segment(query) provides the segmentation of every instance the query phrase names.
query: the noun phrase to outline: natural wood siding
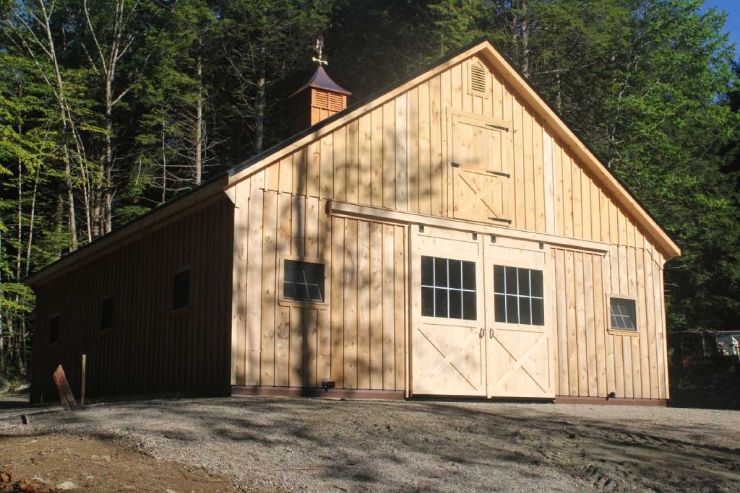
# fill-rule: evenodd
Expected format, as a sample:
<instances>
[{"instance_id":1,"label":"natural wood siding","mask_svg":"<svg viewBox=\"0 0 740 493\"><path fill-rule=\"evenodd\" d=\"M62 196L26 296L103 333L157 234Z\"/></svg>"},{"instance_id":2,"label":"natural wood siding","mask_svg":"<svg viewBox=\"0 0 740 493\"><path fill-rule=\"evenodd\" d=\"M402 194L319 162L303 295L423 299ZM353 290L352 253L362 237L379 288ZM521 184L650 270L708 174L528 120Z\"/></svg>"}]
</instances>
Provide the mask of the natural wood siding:
<instances>
[{"instance_id":1,"label":"natural wood siding","mask_svg":"<svg viewBox=\"0 0 740 493\"><path fill-rule=\"evenodd\" d=\"M635 235L642 235L629 218L573 157L569 149L551 135L544 126L501 79L491 72L487 72L488 97L473 95L468 86L467 68L471 61L467 60L425 81L377 108L362 115L266 168L265 189L287 193L304 193L309 196L452 218L449 182L451 152L450 145L452 114L465 113L500 120L510 126L504 134L510 163L511 228L553 234L634 247Z\"/></svg>"},{"instance_id":2,"label":"natural wood siding","mask_svg":"<svg viewBox=\"0 0 740 493\"><path fill-rule=\"evenodd\" d=\"M355 116L333 130L325 132L236 185L238 206L250 212L236 226L235 248L243 253L240 262L260 266L261 274L248 269L240 275L251 276L241 296L255 296L245 313L237 307L234 340L236 356L231 373L234 384L291 385L302 380L276 376L289 352L272 338L292 335L290 312L275 302L275 273L280 246L272 244L280 233L280 221L290 220L292 203L316 204L319 235L316 254L332 265L331 289L351 281L341 277L335 253L342 250L339 262L358 261L344 242L365 244L365 226L342 222L341 227L324 214L326 202L335 201L445 218L454 218L451 180L452 130L455 115L493 120L507 128L501 134L507 160L510 229L602 243L606 255L556 249L548 271L556 275L558 304L556 350L560 372L556 390L562 395L635 397L668 398L662 269L664 260L637 221L575 156L579 154L566 146L500 75L487 70L485 94L469 90L468 67L476 56L455 64ZM347 297L344 287L341 293L332 292L327 310L317 310L317 354L307 353L318 361L315 380L310 378L311 386L328 376L347 387L365 385L354 366L345 363L339 353L365 359L362 346L364 294ZM637 297L641 328L639 338L608 333L607 294L619 294ZM370 340L376 318L388 326L396 314L384 310L377 314L375 298L369 300ZM385 351L381 360L370 350L370 365L380 365L383 376L387 370ZM381 293L400 289L383 277ZM371 376L369 388L392 388ZM406 318L409 308L398 304L397 313ZM329 324L332 333L324 336L330 349L320 341ZM246 253L244 243L262 242ZM259 301L250 286L262 294ZM238 231L250 231L250 235L240 236ZM255 320L258 310L268 310Z\"/></svg>"},{"instance_id":3,"label":"natural wood siding","mask_svg":"<svg viewBox=\"0 0 740 493\"><path fill-rule=\"evenodd\" d=\"M33 349L34 367L31 398L33 402L58 400L51 376L54 368L62 363L75 395L80 391L80 355L87 354L87 395L93 397L182 391L208 395L228 394L230 341L229 326L232 256L232 204L224 198L208 206L172 222L37 288L36 327ZM191 307L183 311L170 311L173 272L184 267L190 267ZM104 296L115 296L115 327L108 331L99 330L101 302ZM48 345L48 318L54 314L60 314L59 344L53 346Z\"/></svg>"},{"instance_id":4,"label":"natural wood siding","mask_svg":"<svg viewBox=\"0 0 740 493\"><path fill-rule=\"evenodd\" d=\"M605 397L613 391L617 397L664 399L668 397L666 386L665 331L662 316L662 285L660 279L662 260L652 248L614 247L608 255L554 248L550 251L550 259L555 271L555 307L558 375L555 381L557 395L576 396ZM608 330L609 320L608 295L634 297L636 301L638 329L636 333Z\"/></svg>"},{"instance_id":5,"label":"natural wood siding","mask_svg":"<svg viewBox=\"0 0 740 493\"><path fill-rule=\"evenodd\" d=\"M268 170L236 185L235 193L238 206L235 218L235 244L233 333L232 384L295 387L317 387L324 381L333 380L338 388L357 389L403 390L406 321L405 308L406 248L406 229L399 225L327 216L327 200L293 193L284 193L262 189L263 180L272 179ZM281 299L282 287L280 283L282 262L286 258L324 263L325 269L325 304L300 303ZM299 174L291 174L291 180L301 179Z\"/></svg>"}]
</instances>

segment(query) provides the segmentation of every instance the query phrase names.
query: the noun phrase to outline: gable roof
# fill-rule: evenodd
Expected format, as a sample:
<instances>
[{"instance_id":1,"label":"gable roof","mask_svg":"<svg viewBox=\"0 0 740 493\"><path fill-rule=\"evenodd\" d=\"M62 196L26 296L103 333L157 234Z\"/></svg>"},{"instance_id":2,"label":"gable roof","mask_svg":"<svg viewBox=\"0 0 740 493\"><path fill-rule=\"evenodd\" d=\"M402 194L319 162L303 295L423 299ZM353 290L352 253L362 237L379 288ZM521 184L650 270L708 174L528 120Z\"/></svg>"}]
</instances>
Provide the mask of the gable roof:
<instances>
[{"instance_id":1,"label":"gable roof","mask_svg":"<svg viewBox=\"0 0 740 493\"><path fill-rule=\"evenodd\" d=\"M28 277L26 283L36 285L57 275L84 258L90 260L100 255L110 247L131 241L148 227L173 218L180 212L210 199L300 148L331 132L352 120L380 106L406 91L458 63L474 55L484 58L524 101L542 121L545 127L552 131L574 155L593 175L597 183L610 192L613 199L634 218L663 255L668 259L682 254L679 247L619 178L603 165L589 148L565 123L553 108L537 94L524 77L494 45L490 39L482 38L448 54L404 79L360 101L250 158L215 176L202 185L132 221L121 228L100 238ZM319 75L320 66L307 86Z\"/></svg>"}]
</instances>

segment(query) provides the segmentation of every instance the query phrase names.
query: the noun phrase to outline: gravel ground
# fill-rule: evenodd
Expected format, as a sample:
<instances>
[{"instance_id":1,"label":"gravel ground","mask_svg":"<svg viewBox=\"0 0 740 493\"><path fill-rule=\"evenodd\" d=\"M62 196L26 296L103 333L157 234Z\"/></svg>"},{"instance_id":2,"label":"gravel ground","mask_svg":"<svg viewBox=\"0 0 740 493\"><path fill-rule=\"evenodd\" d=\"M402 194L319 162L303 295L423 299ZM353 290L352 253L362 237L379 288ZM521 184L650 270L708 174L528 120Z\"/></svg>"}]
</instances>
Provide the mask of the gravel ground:
<instances>
[{"instance_id":1,"label":"gravel ground","mask_svg":"<svg viewBox=\"0 0 740 493\"><path fill-rule=\"evenodd\" d=\"M740 412L648 407L528 404L504 404L487 402L361 401L272 397L239 397L235 398L143 402L92 406L74 413L52 412L32 416L31 424L23 426L18 418L0 418L0 441L2 436L70 434L104 440L124 440L150 456L233 477L237 486L246 491L666 491L740 492L740 446L737 441Z\"/></svg>"}]
</instances>

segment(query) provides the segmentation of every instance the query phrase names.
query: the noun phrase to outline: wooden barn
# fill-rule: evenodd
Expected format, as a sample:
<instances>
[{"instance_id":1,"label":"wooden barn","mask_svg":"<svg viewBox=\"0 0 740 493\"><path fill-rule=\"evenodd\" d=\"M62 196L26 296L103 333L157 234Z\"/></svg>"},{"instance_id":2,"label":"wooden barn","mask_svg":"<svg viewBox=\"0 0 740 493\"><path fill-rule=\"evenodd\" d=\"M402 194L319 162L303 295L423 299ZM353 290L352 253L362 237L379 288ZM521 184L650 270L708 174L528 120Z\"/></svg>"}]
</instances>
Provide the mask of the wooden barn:
<instances>
[{"instance_id":1,"label":"wooden barn","mask_svg":"<svg viewBox=\"0 0 740 493\"><path fill-rule=\"evenodd\" d=\"M488 41L480 41L448 56L370 100L346 108L349 93L332 81L320 65L314 77L293 96L292 124L300 133L180 198L64 258L28 279L37 294L32 391L33 402L56 399L51 373L61 362L76 393L80 389L80 355L87 356L87 395L286 393L388 397L443 396L577 400L660 403L669 398L663 272L664 263L681 252L671 238Z\"/></svg>"}]
</instances>

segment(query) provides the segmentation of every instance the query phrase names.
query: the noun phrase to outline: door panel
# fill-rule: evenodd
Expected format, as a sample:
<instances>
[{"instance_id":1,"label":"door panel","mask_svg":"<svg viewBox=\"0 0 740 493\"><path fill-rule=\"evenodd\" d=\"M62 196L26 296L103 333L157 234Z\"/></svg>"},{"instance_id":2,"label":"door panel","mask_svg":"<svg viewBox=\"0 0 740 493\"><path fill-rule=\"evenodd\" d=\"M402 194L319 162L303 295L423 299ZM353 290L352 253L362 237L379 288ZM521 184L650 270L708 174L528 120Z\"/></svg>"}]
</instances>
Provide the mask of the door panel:
<instances>
[{"instance_id":1,"label":"door panel","mask_svg":"<svg viewBox=\"0 0 740 493\"><path fill-rule=\"evenodd\" d=\"M452 217L483 222L508 223L508 196L510 178L504 133L500 126L482 119L477 119L455 115L453 119L452 172Z\"/></svg>"},{"instance_id":2,"label":"door panel","mask_svg":"<svg viewBox=\"0 0 740 493\"><path fill-rule=\"evenodd\" d=\"M411 394L433 395L548 398L554 397L552 381L552 325L550 277L545 271L545 253L537 243L497 239L497 243L491 243L489 236L430 228L424 234L414 225L411 236L412 261L411 274ZM433 283L436 297L436 277L432 282L428 273L422 277L422 257L442 258L475 263L476 315L474 320L427 316L421 314L437 313L429 310L429 284ZM496 322L496 297L494 269L495 265L508 267L516 273L512 278L528 286L516 291L517 316L511 324L511 318ZM538 299L541 313L536 316L534 299ZM423 290L427 295L426 306L422 298ZM540 325L528 325L529 320ZM523 307L530 307L528 315ZM431 265L427 258L424 265Z\"/></svg>"},{"instance_id":3,"label":"door panel","mask_svg":"<svg viewBox=\"0 0 740 493\"><path fill-rule=\"evenodd\" d=\"M543 286L539 293L543 300L543 309L544 325L530 325L526 323L508 323L504 321L496 321L495 292L502 292L501 288L495 286L494 265L520 269L524 272L531 271L542 271L545 286L550 281L545 275L545 255L543 251L492 245L487 245L485 256L486 299L489 303L486 308L487 320L487 396L492 397L522 397L545 398L553 397L552 378L550 365L551 345L550 315L546 305L550 302L547 296L548 290ZM521 298L525 301L524 306L528 306L526 294ZM529 288L524 288L521 292L528 293ZM507 299L516 299L510 295Z\"/></svg>"},{"instance_id":4,"label":"door panel","mask_svg":"<svg viewBox=\"0 0 740 493\"><path fill-rule=\"evenodd\" d=\"M412 282L411 389L413 394L472 396L482 396L486 395L484 308L481 290L483 284L480 245L479 240L470 240L471 236L456 238L439 238L421 233L415 228L417 233L413 235ZM422 257L430 257L475 262L475 319L449 318L422 315Z\"/></svg>"},{"instance_id":5,"label":"door panel","mask_svg":"<svg viewBox=\"0 0 740 493\"><path fill-rule=\"evenodd\" d=\"M488 350L491 355L488 362L490 379L488 389L488 396L527 397L550 397L550 388L549 361L547 357L550 353L549 338L545 332L499 328L494 330L493 338L489 333Z\"/></svg>"},{"instance_id":6,"label":"door panel","mask_svg":"<svg viewBox=\"0 0 740 493\"><path fill-rule=\"evenodd\" d=\"M473 327L420 324L414 332L413 389L414 394L425 394L479 396L485 395L485 377L483 369L485 355L484 338L480 336L482 329Z\"/></svg>"}]
</instances>

